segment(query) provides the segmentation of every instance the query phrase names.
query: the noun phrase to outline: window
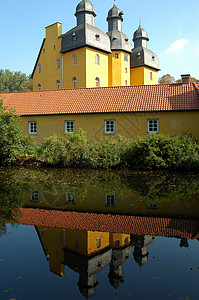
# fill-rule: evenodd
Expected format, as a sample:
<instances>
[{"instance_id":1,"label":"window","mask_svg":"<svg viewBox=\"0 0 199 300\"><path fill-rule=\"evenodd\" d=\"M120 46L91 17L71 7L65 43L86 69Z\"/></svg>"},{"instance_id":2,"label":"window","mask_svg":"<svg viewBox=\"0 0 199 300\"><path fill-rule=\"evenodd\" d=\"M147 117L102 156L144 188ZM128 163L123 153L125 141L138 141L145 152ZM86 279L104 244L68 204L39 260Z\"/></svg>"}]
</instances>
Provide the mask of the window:
<instances>
[{"instance_id":1,"label":"window","mask_svg":"<svg viewBox=\"0 0 199 300\"><path fill-rule=\"evenodd\" d=\"M78 249L79 247L79 241L76 237L75 239L75 249Z\"/></svg>"},{"instance_id":2,"label":"window","mask_svg":"<svg viewBox=\"0 0 199 300\"><path fill-rule=\"evenodd\" d=\"M105 120L104 127L105 125L104 132L105 130L105 134L114 134L115 132L115 120Z\"/></svg>"},{"instance_id":3,"label":"window","mask_svg":"<svg viewBox=\"0 0 199 300\"><path fill-rule=\"evenodd\" d=\"M41 91L41 84L39 82L37 86L39 91Z\"/></svg>"},{"instance_id":4,"label":"window","mask_svg":"<svg viewBox=\"0 0 199 300\"><path fill-rule=\"evenodd\" d=\"M152 73L151 71L150 73L150 80L152 81L153 78Z\"/></svg>"},{"instance_id":5,"label":"window","mask_svg":"<svg viewBox=\"0 0 199 300\"><path fill-rule=\"evenodd\" d=\"M29 134L34 135L38 134L37 133L37 122L35 121L33 122L29 122Z\"/></svg>"},{"instance_id":6,"label":"window","mask_svg":"<svg viewBox=\"0 0 199 300\"><path fill-rule=\"evenodd\" d=\"M158 209L159 207L159 203L157 202L152 202L148 201L147 204L147 209Z\"/></svg>"},{"instance_id":7,"label":"window","mask_svg":"<svg viewBox=\"0 0 199 300\"><path fill-rule=\"evenodd\" d=\"M148 119L147 122L147 133L159 133L159 120L157 119Z\"/></svg>"},{"instance_id":8,"label":"window","mask_svg":"<svg viewBox=\"0 0 199 300\"><path fill-rule=\"evenodd\" d=\"M119 54L117 52L115 55L115 59L119 59Z\"/></svg>"},{"instance_id":9,"label":"window","mask_svg":"<svg viewBox=\"0 0 199 300\"><path fill-rule=\"evenodd\" d=\"M41 64L39 62L38 67L38 74L42 73L41 72Z\"/></svg>"},{"instance_id":10,"label":"window","mask_svg":"<svg viewBox=\"0 0 199 300\"><path fill-rule=\"evenodd\" d=\"M95 56L95 64L98 65L99 65L99 55L97 53Z\"/></svg>"},{"instance_id":11,"label":"window","mask_svg":"<svg viewBox=\"0 0 199 300\"><path fill-rule=\"evenodd\" d=\"M105 206L111 207L115 206L116 202L116 199L115 194L106 194L105 197Z\"/></svg>"},{"instance_id":12,"label":"window","mask_svg":"<svg viewBox=\"0 0 199 300\"><path fill-rule=\"evenodd\" d=\"M58 80L56 81L57 89L58 91L60 88L60 80Z\"/></svg>"},{"instance_id":13,"label":"window","mask_svg":"<svg viewBox=\"0 0 199 300\"><path fill-rule=\"evenodd\" d=\"M125 72L127 75L128 70L129 69L125 68Z\"/></svg>"},{"instance_id":14,"label":"window","mask_svg":"<svg viewBox=\"0 0 199 300\"><path fill-rule=\"evenodd\" d=\"M76 200L75 202L76 199L75 198L75 192L66 192L66 204L75 204Z\"/></svg>"},{"instance_id":15,"label":"window","mask_svg":"<svg viewBox=\"0 0 199 300\"><path fill-rule=\"evenodd\" d=\"M65 134L74 134L75 132L75 121L65 121Z\"/></svg>"},{"instance_id":16,"label":"window","mask_svg":"<svg viewBox=\"0 0 199 300\"><path fill-rule=\"evenodd\" d=\"M77 88L77 78L74 76L72 79L73 84L73 88Z\"/></svg>"},{"instance_id":17,"label":"window","mask_svg":"<svg viewBox=\"0 0 199 300\"><path fill-rule=\"evenodd\" d=\"M59 58L56 60L57 66L58 71L60 68L60 60Z\"/></svg>"},{"instance_id":18,"label":"window","mask_svg":"<svg viewBox=\"0 0 199 300\"><path fill-rule=\"evenodd\" d=\"M72 57L73 59L73 66L76 66L77 64L77 55L75 54L74 53Z\"/></svg>"},{"instance_id":19,"label":"window","mask_svg":"<svg viewBox=\"0 0 199 300\"><path fill-rule=\"evenodd\" d=\"M101 246L101 237L97 238L96 243L97 241L97 248L99 249Z\"/></svg>"},{"instance_id":20,"label":"window","mask_svg":"<svg viewBox=\"0 0 199 300\"><path fill-rule=\"evenodd\" d=\"M126 237L124 241L125 245L127 245L129 241L128 237Z\"/></svg>"},{"instance_id":21,"label":"window","mask_svg":"<svg viewBox=\"0 0 199 300\"><path fill-rule=\"evenodd\" d=\"M124 61L127 61L128 63L128 54L124 54Z\"/></svg>"},{"instance_id":22,"label":"window","mask_svg":"<svg viewBox=\"0 0 199 300\"><path fill-rule=\"evenodd\" d=\"M95 87L100 87L100 81L99 77L96 77L95 80Z\"/></svg>"},{"instance_id":23,"label":"window","mask_svg":"<svg viewBox=\"0 0 199 300\"><path fill-rule=\"evenodd\" d=\"M37 190L29 190L31 191L30 200L32 202L38 202L39 200L39 191Z\"/></svg>"},{"instance_id":24,"label":"window","mask_svg":"<svg viewBox=\"0 0 199 300\"><path fill-rule=\"evenodd\" d=\"M95 35L97 41L100 41L100 35L98 34Z\"/></svg>"},{"instance_id":25,"label":"window","mask_svg":"<svg viewBox=\"0 0 199 300\"><path fill-rule=\"evenodd\" d=\"M72 40L76 41L76 37L77 39L76 34L74 31L72 35Z\"/></svg>"},{"instance_id":26,"label":"window","mask_svg":"<svg viewBox=\"0 0 199 300\"><path fill-rule=\"evenodd\" d=\"M125 81L125 85L126 87L128 83L126 79Z\"/></svg>"}]
</instances>

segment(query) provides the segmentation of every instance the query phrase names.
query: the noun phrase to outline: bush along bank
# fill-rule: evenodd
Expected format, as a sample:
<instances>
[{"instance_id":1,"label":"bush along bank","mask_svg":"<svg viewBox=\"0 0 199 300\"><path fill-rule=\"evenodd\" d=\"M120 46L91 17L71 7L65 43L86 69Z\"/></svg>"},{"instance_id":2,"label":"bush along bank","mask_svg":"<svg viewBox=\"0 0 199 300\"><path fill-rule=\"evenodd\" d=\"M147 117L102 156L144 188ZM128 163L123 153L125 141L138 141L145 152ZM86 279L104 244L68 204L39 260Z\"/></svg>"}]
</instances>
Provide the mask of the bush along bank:
<instances>
[{"instance_id":1,"label":"bush along bank","mask_svg":"<svg viewBox=\"0 0 199 300\"><path fill-rule=\"evenodd\" d=\"M75 135L70 134L65 137L54 135L45 139L43 143L35 148L31 152L29 147L29 153L31 153L31 159L34 159L44 165L56 166L57 167L80 168L123 169L125 168L133 170L155 170L159 169L178 170L199 170L199 140L190 134L185 134L181 136L173 136L157 134L150 134L145 137L139 137L132 139L128 139L120 136L116 137L90 138L87 135L82 129Z\"/></svg>"}]
</instances>

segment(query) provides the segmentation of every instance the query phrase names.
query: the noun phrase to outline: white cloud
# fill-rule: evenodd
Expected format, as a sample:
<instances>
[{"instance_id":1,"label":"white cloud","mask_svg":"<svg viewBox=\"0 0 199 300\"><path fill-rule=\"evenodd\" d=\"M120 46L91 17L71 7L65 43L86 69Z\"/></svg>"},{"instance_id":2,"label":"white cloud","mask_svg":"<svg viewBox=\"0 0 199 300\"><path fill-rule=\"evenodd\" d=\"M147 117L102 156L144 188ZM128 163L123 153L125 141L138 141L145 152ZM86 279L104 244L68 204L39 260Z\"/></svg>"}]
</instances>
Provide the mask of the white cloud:
<instances>
[{"instance_id":1,"label":"white cloud","mask_svg":"<svg viewBox=\"0 0 199 300\"><path fill-rule=\"evenodd\" d=\"M184 48L184 47L188 42L188 40L183 38L178 40L177 40L171 44L171 46L167 49L166 49L165 53L167 54L171 54L177 52L182 49Z\"/></svg>"}]
</instances>

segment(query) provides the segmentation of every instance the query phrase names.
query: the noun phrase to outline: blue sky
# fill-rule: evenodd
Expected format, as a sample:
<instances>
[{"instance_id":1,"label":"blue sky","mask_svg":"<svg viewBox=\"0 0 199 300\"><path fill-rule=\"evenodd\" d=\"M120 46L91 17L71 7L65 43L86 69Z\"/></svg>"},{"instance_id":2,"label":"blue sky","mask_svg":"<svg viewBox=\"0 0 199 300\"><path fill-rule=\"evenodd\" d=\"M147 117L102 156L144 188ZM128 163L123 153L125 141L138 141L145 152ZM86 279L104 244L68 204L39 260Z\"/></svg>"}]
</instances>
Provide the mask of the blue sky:
<instances>
[{"instance_id":1,"label":"blue sky","mask_svg":"<svg viewBox=\"0 0 199 300\"><path fill-rule=\"evenodd\" d=\"M159 77L165 74L169 73L177 79L183 74L189 73L194 77L199 78L199 23L198 18L199 4L199 0L169 0L165 1L159 0L155 0L151 1L147 0L138 1L130 0L117 0L116 3L119 8L124 11L123 31L132 41L132 36L139 24L139 18L141 17L142 26L147 32L149 37L148 48L159 56L161 72L159 72ZM62 23L63 34L64 33L76 26L75 9L80 0L61 0L57 1L51 0L37 0L31 1L19 0L1 1L0 14L0 69L9 69L12 71L21 71L27 74L31 74L42 42L45 35L45 27L58 21ZM113 5L114 0L92 0L97 16L95 19L95 25L106 33L108 26L106 19L108 11Z\"/></svg>"}]
</instances>

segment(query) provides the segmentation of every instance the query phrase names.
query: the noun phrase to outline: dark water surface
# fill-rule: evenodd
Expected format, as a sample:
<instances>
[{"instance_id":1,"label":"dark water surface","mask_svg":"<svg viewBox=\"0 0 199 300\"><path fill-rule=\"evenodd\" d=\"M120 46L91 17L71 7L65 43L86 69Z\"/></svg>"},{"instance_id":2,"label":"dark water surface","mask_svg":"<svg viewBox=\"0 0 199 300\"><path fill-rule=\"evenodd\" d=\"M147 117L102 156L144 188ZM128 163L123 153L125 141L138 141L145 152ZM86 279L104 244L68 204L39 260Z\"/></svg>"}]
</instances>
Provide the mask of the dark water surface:
<instances>
[{"instance_id":1,"label":"dark water surface","mask_svg":"<svg viewBox=\"0 0 199 300\"><path fill-rule=\"evenodd\" d=\"M129 172L50 169L0 169L0 300L36 300L67 299L71 300L86 299L141 299L172 299L199 300L198 284L199 280L199 174L182 174L159 172Z\"/></svg>"}]
</instances>

